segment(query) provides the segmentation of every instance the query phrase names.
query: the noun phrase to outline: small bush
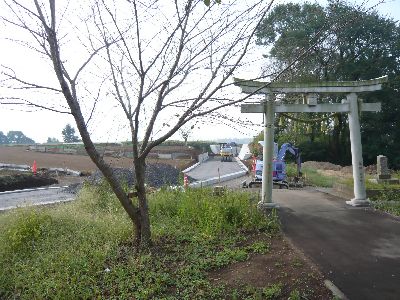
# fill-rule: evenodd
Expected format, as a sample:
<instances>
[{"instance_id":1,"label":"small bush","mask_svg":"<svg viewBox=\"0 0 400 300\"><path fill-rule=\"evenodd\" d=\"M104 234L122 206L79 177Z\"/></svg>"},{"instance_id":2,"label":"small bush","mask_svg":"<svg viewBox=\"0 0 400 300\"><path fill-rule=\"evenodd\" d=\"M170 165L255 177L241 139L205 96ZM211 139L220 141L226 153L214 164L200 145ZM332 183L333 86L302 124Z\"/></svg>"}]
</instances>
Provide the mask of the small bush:
<instances>
[{"instance_id":1,"label":"small bush","mask_svg":"<svg viewBox=\"0 0 400 300\"><path fill-rule=\"evenodd\" d=\"M281 296L282 290L283 285L280 283L278 284L272 284L272 285L268 287L263 289L263 294L266 300L267 299L275 299Z\"/></svg>"},{"instance_id":2,"label":"small bush","mask_svg":"<svg viewBox=\"0 0 400 300\"><path fill-rule=\"evenodd\" d=\"M217 236L223 233L234 232L240 230L277 230L276 223L276 215L270 218L266 218L249 199L249 194L241 192L228 192L222 197L212 195L211 189L189 189L183 192L181 191L166 191L162 193L156 193L149 201L152 223L162 225L161 227L154 229L161 230L166 227L169 227L171 231L178 230L196 231L196 234L204 236Z\"/></svg>"},{"instance_id":3,"label":"small bush","mask_svg":"<svg viewBox=\"0 0 400 300\"><path fill-rule=\"evenodd\" d=\"M258 241L246 247L247 250L252 252L254 253L265 254L269 252L270 250L270 245L267 243L263 241Z\"/></svg>"},{"instance_id":4,"label":"small bush","mask_svg":"<svg viewBox=\"0 0 400 300\"><path fill-rule=\"evenodd\" d=\"M287 299L290 300L301 300L301 295L299 291L297 290L293 290L290 294L289 298Z\"/></svg>"},{"instance_id":5,"label":"small bush","mask_svg":"<svg viewBox=\"0 0 400 300\"><path fill-rule=\"evenodd\" d=\"M84 209L90 211L106 212L110 213L115 212L119 212L124 211L119 201L111 189L107 181L103 179L99 184L95 184L85 183L84 188L80 190L79 205Z\"/></svg>"},{"instance_id":6,"label":"small bush","mask_svg":"<svg viewBox=\"0 0 400 300\"><path fill-rule=\"evenodd\" d=\"M385 201L374 201L373 203L373 207L376 209L383 211L396 216L400 216L400 201L389 201L391 202Z\"/></svg>"},{"instance_id":7,"label":"small bush","mask_svg":"<svg viewBox=\"0 0 400 300\"><path fill-rule=\"evenodd\" d=\"M399 189L397 188L392 188L386 185L385 185L380 192L375 195L372 198L371 196L371 200L378 201L376 200L383 201L400 201L400 196Z\"/></svg>"},{"instance_id":8,"label":"small bush","mask_svg":"<svg viewBox=\"0 0 400 300\"><path fill-rule=\"evenodd\" d=\"M5 238L5 244L11 252L15 252L19 253L26 252L35 247L35 244L39 242L41 237L46 234L46 230L51 226L52 220L51 216L42 212L34 210L27 210L17 214L16 213L15 220L10 228L6 231Z\"/></svg>"}]
</instances>

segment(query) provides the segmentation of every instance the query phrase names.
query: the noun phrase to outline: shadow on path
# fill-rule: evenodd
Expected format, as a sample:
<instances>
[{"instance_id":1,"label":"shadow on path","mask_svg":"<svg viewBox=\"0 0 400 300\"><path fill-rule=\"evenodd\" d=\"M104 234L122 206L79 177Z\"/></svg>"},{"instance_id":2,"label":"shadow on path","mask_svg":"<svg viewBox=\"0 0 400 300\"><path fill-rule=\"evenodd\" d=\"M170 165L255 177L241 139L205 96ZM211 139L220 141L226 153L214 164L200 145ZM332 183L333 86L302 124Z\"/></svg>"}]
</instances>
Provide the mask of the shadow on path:
<instances>
[{"instance_id":1,"label":"shadow on path","mask_svg":"<svg viewBox=\"0 0 400 300\"><path fill-rule=\"evenodd\" d=\"M393 217L376 211L370 208L355 208L346 205L344 199L312 190L273 190L273 200L280 204L279 214L281 219L283 230L289 239L319 266L324 275L330 280L350 299L400 299L400 218Z\"/></svg>"}]
</instances>

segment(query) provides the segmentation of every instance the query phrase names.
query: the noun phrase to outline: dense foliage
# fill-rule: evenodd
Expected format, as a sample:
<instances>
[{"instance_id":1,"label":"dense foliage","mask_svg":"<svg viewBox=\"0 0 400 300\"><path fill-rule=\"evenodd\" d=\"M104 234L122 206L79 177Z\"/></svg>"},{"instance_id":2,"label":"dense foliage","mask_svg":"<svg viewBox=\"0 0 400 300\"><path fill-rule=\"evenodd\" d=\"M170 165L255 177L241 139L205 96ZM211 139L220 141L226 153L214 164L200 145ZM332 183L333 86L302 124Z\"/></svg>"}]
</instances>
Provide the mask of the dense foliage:
<instances>
[{"instance_id":1,"label":"dense foliage","mask_svg":"<svg viewBox=\"0 0 400 300\"><path fill-rule=\"evenodd\" d=\"M366 11L359 7L352 6L345 2L329 1L326 8L317 3L295 4L291 3L279 5L265 18L257 33L259 45L271 46L268 56L270 63L266 68L266 72L275 73L289 65L297 56L302 58L281 76L278 80L303 82L320 81L362 80L388 75L389 82L382 91L358 95L366 102L382 102L382 113L363 113L361 117L361 125L364 160L366 164L376 163L376 156L382 154L388 156L392 167L400 168L400 117L400 105L398 101L400 94L400 27L395 21L381 16L374 11ZM305 160L325 160L340 164L351 164L350 145L347 115L343 114L293 114L278 116L276 123L276 134L279 144L290 141L300 147ZM324 97L318 101L332 103L341 101L346 95ZM298 96L286 96L285 101L302 103L303 98ZM322 120L306 123L295 121L289 117L304 119L322 118ZM300 56L305 52L306 56Z\"/></svg>"}]
</instances>

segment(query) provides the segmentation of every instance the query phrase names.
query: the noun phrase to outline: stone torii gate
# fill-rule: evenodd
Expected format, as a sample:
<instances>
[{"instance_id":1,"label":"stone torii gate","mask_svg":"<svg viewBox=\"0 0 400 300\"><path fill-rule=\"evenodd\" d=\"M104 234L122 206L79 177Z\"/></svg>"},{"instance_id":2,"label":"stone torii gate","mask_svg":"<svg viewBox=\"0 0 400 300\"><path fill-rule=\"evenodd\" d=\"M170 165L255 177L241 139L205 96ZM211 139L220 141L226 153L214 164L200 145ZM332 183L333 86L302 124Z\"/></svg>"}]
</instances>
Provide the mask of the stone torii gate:
<instances>
[{"instance_id":1,"label":"stone torii gate","mask_svg":"<svg viewBox=\"0 0 400 300\"><path fill-rule=\"evenodd\" d=\"M376 112L381 110L381 103L363 103L358 100L358 93L375 91L382 89L382 83L387 82L388 76L368 80L356 81L331 82L305 83L285 83L275 82L269 83L265 82L245 80L234 78L235 85L241 87L242 93L253 94L265 94L265 101L259 103L241 104L241 113L264 113L264 141L263 158L264 162L263 167L262 198L259 204L260 208L269 208L277 206L272 200L272 193L273 179L272 170L274 135L274 125L275 113L304 112L312 112L316 113L329 112L349 113L349 123L354 184L354 198L345 203L354 206L364 206L369 205L369 201L366 196L365 178L363 164L361 139L359 117L359 111L371 111ZM288 93L299 93L306 94L307 104L285 104L275 101L275 94L286 94ZM342 103L317 103L318 94L346 94L346 99L342 100Z\"/></svg>"}]
</instances>

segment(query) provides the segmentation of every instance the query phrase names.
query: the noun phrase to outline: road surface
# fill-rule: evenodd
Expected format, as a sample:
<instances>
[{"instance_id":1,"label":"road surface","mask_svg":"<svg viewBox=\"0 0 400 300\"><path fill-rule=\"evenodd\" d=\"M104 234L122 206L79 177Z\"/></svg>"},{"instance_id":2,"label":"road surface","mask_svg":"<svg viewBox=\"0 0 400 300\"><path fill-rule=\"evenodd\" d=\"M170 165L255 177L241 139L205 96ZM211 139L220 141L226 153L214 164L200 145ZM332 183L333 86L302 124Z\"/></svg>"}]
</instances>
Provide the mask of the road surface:
<instances>
[{"instance_id":1,"label":"road surface","mask_svg":"<svg viewBox=\"0 0 400 300\"><path fill-rule=\"evenodd\" d=\"M186 173L188 175L198 181L206 180L212 178L229 174L235 173L243 170L242 168L234 158L231 162L221 162L221 157L215 156L216 157L211 157L206 161L202 163L198 166L192 170Z\"/></svg>"},{"instance_id":2,"label":"road surface","mask_svg":"<svg viewBox=\"0 0 400 300\"><path fill-rule=\"evenodd\" d=\"M17 207L35 205L40 205L60 202L64 202L74 200L76 195L69 192L67 188L63 187L56 187L52 188L47 188L31 189L15 191L7 192L0 192L0 211L16 208Z\"/></svg>"}]
</instances>

